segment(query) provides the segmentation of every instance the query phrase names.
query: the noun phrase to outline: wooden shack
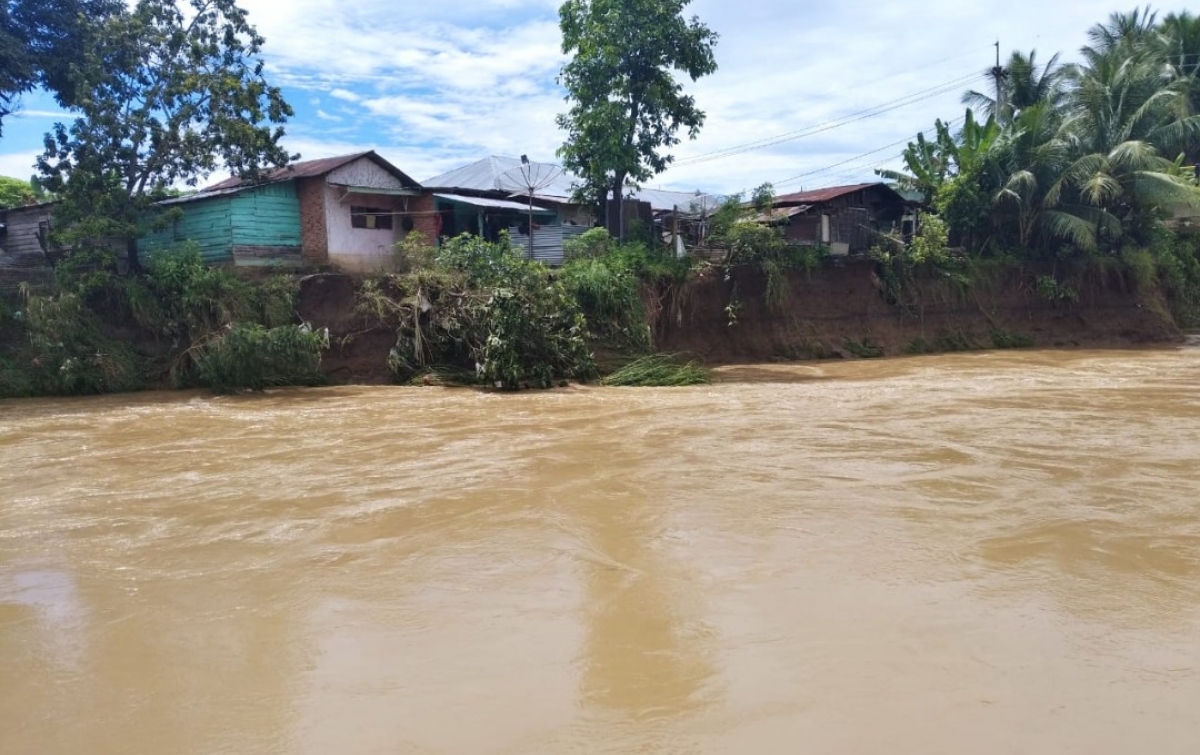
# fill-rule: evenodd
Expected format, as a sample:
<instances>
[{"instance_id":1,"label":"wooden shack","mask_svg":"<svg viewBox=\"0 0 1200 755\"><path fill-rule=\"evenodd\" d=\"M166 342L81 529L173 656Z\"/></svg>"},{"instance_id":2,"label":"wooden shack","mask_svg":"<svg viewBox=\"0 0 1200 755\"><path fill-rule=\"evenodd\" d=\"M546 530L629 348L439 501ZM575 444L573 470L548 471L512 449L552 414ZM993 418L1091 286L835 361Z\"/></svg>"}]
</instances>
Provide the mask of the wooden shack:
<instances>
[{"instance_id":1,"label":"wooden shack","mask_svg":"<svg viewBox=\"0 0 1200 755\"><path fill-rule=\"evenodd\" d=\"M13 288L23 281L35 281L49 277L52 271L50 259L43 246L50 228L51 202L0 210L0 287Z\"/></svg>"},{"instance_id":2,"label":"wooden shack","mask_svg":"<svg viewBox=\"0 0 1200 755\"><path fill-rule=\"evenodd\" d=\"M870 247L872 234L899 229L908 208L908 201L884 182L833 187L784 195L776 197L771 220L786 225L785 235L790 242L801 244L826 244L836 254L865 253Z\"/></svg>"}]
</instances>

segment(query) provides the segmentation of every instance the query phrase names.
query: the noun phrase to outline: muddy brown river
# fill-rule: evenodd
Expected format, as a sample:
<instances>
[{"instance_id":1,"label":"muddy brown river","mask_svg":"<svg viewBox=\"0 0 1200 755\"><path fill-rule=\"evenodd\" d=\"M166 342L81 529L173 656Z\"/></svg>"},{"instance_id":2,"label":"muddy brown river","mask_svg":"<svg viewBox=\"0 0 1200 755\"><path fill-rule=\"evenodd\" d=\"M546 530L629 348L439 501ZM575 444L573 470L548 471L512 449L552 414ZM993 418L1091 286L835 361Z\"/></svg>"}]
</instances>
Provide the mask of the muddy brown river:
<instances>
[{"instance_id":1,"label":"muddy brown river","mask_svg":"<svg viewBox=\"0 0 1200 755\"><path fill-rule=\"evenodd\" d=\"M508 396L439 389L335 388L239 397L169 394L0 403L0 752L6 754L417 753L1149 753L1200 753L1200 346L1149 351L995 353L898 360L727 368L711 387L648 390L581 387Z\"/></svg>"}]
</instances>

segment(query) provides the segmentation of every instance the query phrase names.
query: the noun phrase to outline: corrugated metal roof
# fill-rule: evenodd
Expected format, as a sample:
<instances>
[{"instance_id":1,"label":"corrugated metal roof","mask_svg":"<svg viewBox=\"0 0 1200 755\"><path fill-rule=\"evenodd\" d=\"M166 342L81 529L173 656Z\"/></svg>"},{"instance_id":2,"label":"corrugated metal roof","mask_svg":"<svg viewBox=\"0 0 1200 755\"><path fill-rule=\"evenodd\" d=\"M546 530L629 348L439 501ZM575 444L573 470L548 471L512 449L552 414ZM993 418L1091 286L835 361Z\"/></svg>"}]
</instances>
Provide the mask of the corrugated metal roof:
<instances>
[{"instance_id":1,"label":"corrugated metal roof","mask_svg":"<svg viewBox=\"0 0 1200 755\"><path fill-rule=\"evenodd\" d=\"M460 203L483 209L499 209L519 211L527 213L531 211L536 214L553 215L554 211L536 206L530 208L529 204L505 200L457 195L453 194L435 193L434 197L447 201Z\"/></svg>"},{"instance_id":2,"label":"corrugated metal roof","mask_svg":"<svg viewBox=\"0 0 1200 755\"><path fill-rule=\"evenodd\" d=\"M517 193L526 194L531 183L534 187L534 196L566 202L573 192L574 177L564 172L561 167L550 163L530 162L527 166L517 158L491 156L484 159L428 179L422 183L428 188Z\"/></svg>"},{"instance_id":3,"label":"corrugated metal roof","mask_svg":"<svg viewBox=\"0 0 1200 755\"><path fill-rule=\"evenodd\" d=\"M578 179L558 166L550 163L531 162L526 166L518 158L491 156L470 164L425 180L421 183L427 188L464 191L497 192L527 194L529 185L534 184L534 198L557 203L569 203ZM683 211L699 201L706 210L716 209L723 198L699 192L684 192L649 189L628 192L627 198L649 202L653 210L670 210L677 206Z\"/></svg>"},{"instance_id":4,"label":"corrugated metal roof","mask_svg":"<svg viewBox=\"0 0 1200 755\"><path fill-rule=\"evenodd\" d=\"M895 190L881 182L875 182L843 186L837 186L777 196L774 201L776 205L793 204L816 204L826 202L873 187L879 187L894 194ZM897 199L903 199L900 195L896 194Z\"/></svg>"},{"instance_id":5,"label":"corrugated metal roof","mask_svg":"<svg viewBox=\"0 0 1200 755\"><path fill-rule=\"evenodd\" d=\"M415 188L420 188L420 184L373 151L370 150L356 153L293 163L283 168L274 169L263 174L255 185L283 182L297 179L323 176L343 166L363 158L368 158L400 180L402 184ZM232 177L206 188L201 193L206 195L210 192L243 187L248 184L238 177Z\"/></svg>"},{"instance_id":6,"label":"corrugated metal roof","mask_svg":"<svg viewBox=\"0 0 1200 755\"><path fill-rule=\"evenodd\" d=\"M698 192L684 192L643 188L639 190L629 192L627 198L650 203L652 209L658 211L671 211L677 206L681 212L690 212L694 206L696 212L711 212L717 209L724 200L720 196Z\"/></svg>"},{"instance_id":7,"label":"corrugated metal roof","mask_svg":"<svg viewBox=\"0 0 1200 755\"><path fill-rule=\"evenodd\" d=\"M776 222L806 213L813 206L809 205L800 205L792 207L776 208L767 213L760 213L753 218L754 222L767 223L771 223Z\"/></svg>"}]
</instances>

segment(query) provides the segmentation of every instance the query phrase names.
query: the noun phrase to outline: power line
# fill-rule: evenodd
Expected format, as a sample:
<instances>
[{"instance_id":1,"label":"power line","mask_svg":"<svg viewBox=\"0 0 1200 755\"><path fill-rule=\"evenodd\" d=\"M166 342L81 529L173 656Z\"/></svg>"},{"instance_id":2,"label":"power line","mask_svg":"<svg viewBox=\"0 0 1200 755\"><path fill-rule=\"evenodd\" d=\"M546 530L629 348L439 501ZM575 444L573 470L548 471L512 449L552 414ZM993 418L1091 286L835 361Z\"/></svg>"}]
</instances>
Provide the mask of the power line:
<instances>
[{"instance_id":1,"label":"power line","mask_svg":"<svg viewBox=\"0 0 1200 755\"><path fill-rule=\"evenodd\" d=\"M835 168L858 162L864 158L892 149L898 146L906 145L918 137L912 136L901 140L847 159L816 170L810 171L796 175L778 182L772 182L776 186L789 184L804 178L828 172ZM965 120L965 116L961 116L943 124L948 127L956 125L960 122ZM936 133L936 127L920 132L918 136L932 133Z\"/></svg>"},{"instance_id":2,"label":"power line","mask_svg":"<svg viewBox=\"0 0 1200 755\"><path fill-rule=\"evenodd\" d=\"M799 130L738 145L714 152L673 162L673 167L693 166L750 152L833 130L860 121L877 116L948 93L956 89L987 78L984 74L975 73L863 110L854 112L835 120L822 123Z\"/></svg>"}]
</instances>

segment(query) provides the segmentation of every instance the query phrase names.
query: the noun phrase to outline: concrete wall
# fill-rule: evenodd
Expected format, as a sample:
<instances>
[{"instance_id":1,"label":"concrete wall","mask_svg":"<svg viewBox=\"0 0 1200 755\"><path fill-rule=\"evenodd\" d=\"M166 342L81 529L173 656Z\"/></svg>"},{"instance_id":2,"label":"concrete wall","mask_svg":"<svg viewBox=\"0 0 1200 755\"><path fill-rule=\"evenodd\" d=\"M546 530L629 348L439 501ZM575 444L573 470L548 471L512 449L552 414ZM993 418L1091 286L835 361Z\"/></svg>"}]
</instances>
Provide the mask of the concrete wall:
<instances>
[{"instance_id":1,"label":"concrete wall","mask_svg":"<svg viewBox=\"0 0 1200 755\"><path fill-rule=\"evenodd\" d=\"M325 189L325 222L327 230L328 263L342 270L349 272L374 272L390 270L394 262L394 248L401 232L400 218L393 216L393 229L377 229L353 228L351 222L351 207L356 206L366 206L395 212L396 198L388 195L347 194L345 188L328 184Z\"/></svg>"},{"instance_id":2,"label":"concrete wall","mask_svg":"<svg viewBox=\"0 0 1200 755\"><path fill-rule=\"evenodd\" d=\"M405 188L400 180L368 158L363 158L338 168L327 175L326 183L347 186L393 189L400 189Z\"/></svg>"}]
</instances>

